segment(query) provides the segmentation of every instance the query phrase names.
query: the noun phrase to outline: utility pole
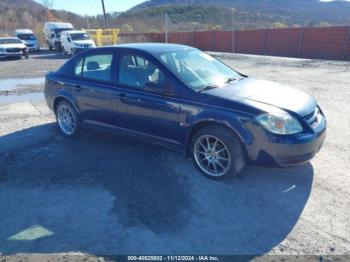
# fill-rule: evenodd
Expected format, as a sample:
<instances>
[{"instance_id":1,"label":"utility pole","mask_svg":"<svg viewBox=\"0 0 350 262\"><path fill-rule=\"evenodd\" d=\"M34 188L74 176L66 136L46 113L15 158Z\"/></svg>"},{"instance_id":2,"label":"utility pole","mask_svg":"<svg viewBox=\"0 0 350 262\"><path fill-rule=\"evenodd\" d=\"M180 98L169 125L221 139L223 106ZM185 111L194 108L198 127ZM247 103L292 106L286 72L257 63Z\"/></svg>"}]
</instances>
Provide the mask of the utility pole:
<instances>
[{"instance_id":1,"label":"utility pole","mask_svg":"<svg viewBox=\"0 0 350 262\"><path fill-rule=\"evenodd\" d=\"M7 36L8 34L8 25L7 12L5 12L5 30Z\"/></svg>"},{"instance_id":2,"label":"utility pole","mask_svg":"<svg viewBox=\"0 0 350 262\"><path fill-rule=\"evenodd\" d=\"M86 19L87 27L88 31L90 28L89 17L90 16L86 15Z\"/></svg>"},{"instance_id":3,"label":"utility pole","mask_svg":"<svg viewBox=\"0 0 350 262\"><path fill-rule=\"evenodd\" d=\"M168 14L166 11L165 16L165 43L168 43Z\"/></svg>"},{"instance_id":4,"label":"utility pole","mask_svg":"<svg viewBox=\"0 0 350 262\"><path fill-rule=\"evenodd\" d=\"M232 53L235 53L235 10L236 9L232 8Z\"/></svg>"},{"instance_id":5,"label":"utility pole","mask_svg":"<svg viewBox=\"0 0 350 262\"><path fill-rule=\"evenodd\" d=\"M100 0L102 1L102 5L104 17L105 30L106 29L108 28L107 24L107 20L105 8L104 0Z\"/></svg>"},{"instance_id":6,"label":"utility pole","mask_svg":"<svg viewBox=\"0 0 350 262\"><path fill-rule=\"evenodd\" d=\"M8 18L7 13L9 9L7 8L5 10L5 27L6 35L8 35ZM9 4L8 6L8 0L7 1L7 5L6 5L8 8Z\"/></svg>"}]
</instances>

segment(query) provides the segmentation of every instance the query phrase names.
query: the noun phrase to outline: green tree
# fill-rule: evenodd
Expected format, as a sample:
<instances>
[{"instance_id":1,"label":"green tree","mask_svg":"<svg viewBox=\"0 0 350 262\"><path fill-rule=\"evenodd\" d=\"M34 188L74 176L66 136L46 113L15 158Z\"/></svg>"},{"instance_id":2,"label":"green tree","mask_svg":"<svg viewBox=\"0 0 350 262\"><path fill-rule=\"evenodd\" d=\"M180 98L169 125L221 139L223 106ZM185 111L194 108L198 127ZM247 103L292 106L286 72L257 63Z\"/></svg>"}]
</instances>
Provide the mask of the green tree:
<instances>
[{"instance_id":1,"label":"green tree","mask_svg":"<svg viewBox=\"0 0 350 262\"><path fill-rule=\"evenodd\" d=\"M288 25L281 22L274 22L271 26L271 28L277 29L278 28L287 28L288 26Z\"/></svg>"},{"instance_id":2,"label":"green tree","mask_svg":"<svg viewBox=\"0 0 350 262\"><path fill-rule=\"evenodd\" d=\"M128 24L123 24L121 27L121 31L127 33L132 33L134 31L132 26Z\"/></svg>"}]
</instances>

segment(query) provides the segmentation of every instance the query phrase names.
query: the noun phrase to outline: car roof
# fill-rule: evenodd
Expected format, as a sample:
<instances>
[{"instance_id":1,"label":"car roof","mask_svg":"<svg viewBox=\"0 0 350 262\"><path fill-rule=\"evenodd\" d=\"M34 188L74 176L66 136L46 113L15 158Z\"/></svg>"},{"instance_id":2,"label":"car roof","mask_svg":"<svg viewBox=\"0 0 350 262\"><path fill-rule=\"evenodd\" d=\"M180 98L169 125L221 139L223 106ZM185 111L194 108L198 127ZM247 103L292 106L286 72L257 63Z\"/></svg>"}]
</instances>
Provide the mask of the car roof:
<instances>
[{"instance_id":1,"label":"car roof","mask_svg":"<svg viewBox=\"0 0 350 262\"><path fill-rule=\"evenodd\" d=\"M68 31L63 31L62 34L69 34L82 33L87 34L87 32L82 30L66 30Z\"/></svg>"},{"instance_id":2,"label":"car roof","mask_svg":"<svg viewBox=\"0 0 350 262\"><path fill-rule=\"evenodd\" d=\"M15 37L0 37L0 40L13 40L11 39L16 40L21 40L19 38Z\"/></svg>"},{"instance_id":3,"label":"car roof","mask_svg":"<svg viewBox=\"0 0 350 262\"><path fill-rule=\"evenodd\" d=\"M193 49L195 48L189 46L177 44L156 43L131 43L129 44L119 44L111 46L109 46L109 48L126 49L142 51L152 54L164 53L166 52L177 51Z\"/></svg>"},{"instance_id":4,"label":"car roof","mask_svg":"<svg viewBox=\"0 0 350 262\"><path fill-rule=\"evenodd\" d=\"M72 28L73 30L73 25L71 23L59 22L46 22L45 25L45 27L60 28Z\"/></svg>"},{"instance_id":5,"label":"car roof","mask_svg":"<svg viewBox=\"0 0 350 262\"><path fill-rule=\"evenodd\" d=\"M17 34L33 34L33 31L29 29L16 29L15 32Z\"/></svg>"}]
</instances>

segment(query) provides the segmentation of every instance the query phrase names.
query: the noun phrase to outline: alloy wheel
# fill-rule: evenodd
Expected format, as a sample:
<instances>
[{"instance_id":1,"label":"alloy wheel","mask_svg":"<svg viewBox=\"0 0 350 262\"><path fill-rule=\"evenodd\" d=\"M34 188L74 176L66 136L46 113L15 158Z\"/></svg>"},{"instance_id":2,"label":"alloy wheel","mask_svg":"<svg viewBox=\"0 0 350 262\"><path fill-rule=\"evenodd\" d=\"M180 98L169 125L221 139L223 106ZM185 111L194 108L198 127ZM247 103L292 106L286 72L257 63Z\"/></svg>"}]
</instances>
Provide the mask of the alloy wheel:
<instances>
[{"instance_id":1,"label":"alloy wheel","mask_svg":"<svg viewBox=\"0 0 350 262\"><path fill-rule=\"evenodd\" d=\"M72 112L71 108L66 105L60 105L57 111L57 118L59 126L63 133L67 135L72 135L75 131L76 126L76 122L74 117L74 113Z\"/></svg>"},{"instance_id":2,"label":"alloy wheel","mask_svg":"<svg viewBox=\"0 0 350 262\"><path fill-rule=\"evenodd\" d=\"M195 160L197 164L203 172L210 176L217 177L223 176L227 173L231 166L231 157L228 149L226 145L218 138L214 136L210 135L203 135L196 140L194 144L193 152Z\"/></svg>"}]
</instances>

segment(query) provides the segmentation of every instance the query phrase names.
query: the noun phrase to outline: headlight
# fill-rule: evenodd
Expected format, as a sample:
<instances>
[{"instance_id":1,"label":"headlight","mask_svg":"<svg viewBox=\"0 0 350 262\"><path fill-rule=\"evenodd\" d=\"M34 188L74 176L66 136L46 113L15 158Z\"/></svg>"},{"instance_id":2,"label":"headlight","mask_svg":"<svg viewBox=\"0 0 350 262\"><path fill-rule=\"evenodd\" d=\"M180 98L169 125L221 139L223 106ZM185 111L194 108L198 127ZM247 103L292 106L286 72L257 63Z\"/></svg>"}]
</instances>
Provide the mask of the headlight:
<instances>
[{"instance_id":1,"label":"headlight","mask_svg":"<svg viewBox=\"0 0 350 262\"><path fill-rule=\"evenodd\" d=\"M0 48L0 52L4 53L5 52L5 48Z\"/></svg>"},{"instance_id":2,"label":"headlight","mask_svg":"<svg viewBox=\"0 0 350 262\"><path fill-rule=\"evenodd\" d=\"M283 135L287 135L299 133L303 131L303 129L299 121L286 112L282 111L280 112L272 113L268 113L257 116L256 119L265 129L273 133Z\"/></svg>"}]
</instances>

